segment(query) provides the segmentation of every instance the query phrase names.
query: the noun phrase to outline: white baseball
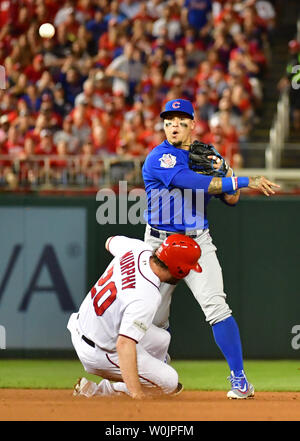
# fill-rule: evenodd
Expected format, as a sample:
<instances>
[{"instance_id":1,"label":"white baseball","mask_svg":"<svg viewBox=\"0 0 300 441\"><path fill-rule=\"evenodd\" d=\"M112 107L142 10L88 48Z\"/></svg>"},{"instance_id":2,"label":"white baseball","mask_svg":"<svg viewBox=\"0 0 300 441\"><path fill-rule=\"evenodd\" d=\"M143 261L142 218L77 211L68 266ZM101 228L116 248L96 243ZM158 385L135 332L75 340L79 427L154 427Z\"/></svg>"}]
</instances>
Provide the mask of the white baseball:
<instances>
[{"instance_id":1,"label":"white baseball","mask_svg":"<svg viewBox=\"0 0 300 441\"><path fill-rule=\"evenodd\" d=\"M53 37L55 33L55 29L53 25L50 23L45 23L41 25L39 29L39 35L43 38L51 38Z\"/></svg>"}]
</instances>

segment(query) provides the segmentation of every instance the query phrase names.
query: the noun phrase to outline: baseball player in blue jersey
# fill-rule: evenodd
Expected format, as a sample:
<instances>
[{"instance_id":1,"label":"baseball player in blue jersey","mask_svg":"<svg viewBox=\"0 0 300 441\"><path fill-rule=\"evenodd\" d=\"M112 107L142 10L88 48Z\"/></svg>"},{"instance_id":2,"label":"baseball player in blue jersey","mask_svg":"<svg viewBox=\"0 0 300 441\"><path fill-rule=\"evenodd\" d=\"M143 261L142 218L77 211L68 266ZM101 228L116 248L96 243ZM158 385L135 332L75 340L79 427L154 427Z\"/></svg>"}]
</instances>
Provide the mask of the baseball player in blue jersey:
<instances>
[{"instance_id":1,"label":"baseball player in blue jersey","mask_svg":"<svg viewBox=\"0 0 300 441\"><path fill-rule=\"evenodd\" d=\"M155 249L169 236L175 233L186 234L193 238L201 247L202 253L199 263L202 268L202 273L193 272L183 278L203 310L207 322L211 325L215 341L229 364L231 388L227 394L227 398L238 399L243 399L254 396L254 386L247 380L244 370L242 348L238 326L226 301L223 284L222 272L216 253L216 248L210 235L208 221L206 215L206 207L212 197L216 196L228 205L235 205L239 200L241 188L246 187L259 190L267 196L272 195L279 186L262 176L252 177L235 177L232 168L226 167L226 173L220 176L197 173L189 168L191 137L195 125L193 106L188 100L176 99L166 103L165 109L160 115L163 120L166 139L152 150L146 159L142 171L148 203L147 218L147 224L145 234L145 241ZM161 287L162 301L159 309L154 319L154 324L165 329L169 327L169 313L172 293L175 287L164 283ZM210 155L213 169L217 171L226 164L221 156ZM184 207L188 196L188 200L186 206L191 207L190 217L178 212ZM169 198L170 210L166 209L167 200L164 196L164 192L173 195ZM199 197L204 204L200 214L196 204ZM197 223L197 211L201 220ZM157 194L163 196L157 199Z\"/></svg>"}]
</instances>

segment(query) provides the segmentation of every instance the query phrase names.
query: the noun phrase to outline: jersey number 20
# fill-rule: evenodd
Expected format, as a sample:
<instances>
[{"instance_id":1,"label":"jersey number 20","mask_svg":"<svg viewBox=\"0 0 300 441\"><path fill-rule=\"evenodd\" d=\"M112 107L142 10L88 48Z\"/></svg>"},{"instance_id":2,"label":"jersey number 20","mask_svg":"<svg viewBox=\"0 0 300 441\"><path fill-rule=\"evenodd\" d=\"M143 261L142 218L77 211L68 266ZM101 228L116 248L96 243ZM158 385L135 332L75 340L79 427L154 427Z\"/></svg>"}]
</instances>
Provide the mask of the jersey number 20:
<instances>
[{"instance_id":1,"label":"jersey number 20","mask_svg":"<svg viewBox=\"0 0 300 441\"><path fill-rule=\"evenodd\" d=\"M113 267L111 267L105 276L103 276L98 280L97 284L91 290L91 296L93 300L93 305L97 316L102 316L106 310L114 301L116 299L117 291L114 281L109 281L113 274ZM100 299L108 292L111 294L106 298L106 300L99 304ZM97 287L103 287L97 294Z\"/></svg>"}]
</instances>

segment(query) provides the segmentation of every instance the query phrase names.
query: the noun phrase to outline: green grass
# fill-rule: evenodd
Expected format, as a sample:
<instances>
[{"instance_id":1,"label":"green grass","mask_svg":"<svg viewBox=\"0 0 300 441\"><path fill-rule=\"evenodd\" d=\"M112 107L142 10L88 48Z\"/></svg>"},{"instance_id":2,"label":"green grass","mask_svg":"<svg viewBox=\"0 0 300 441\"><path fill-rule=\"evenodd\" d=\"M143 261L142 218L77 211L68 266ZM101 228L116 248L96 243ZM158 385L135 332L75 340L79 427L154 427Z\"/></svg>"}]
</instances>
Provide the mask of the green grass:
<instances>
[{"instance_id":1,"label":"green grass","mask_svg":"<svg viewBox=\"0 0 300 441\"><path fill-rule=\"evenodd\" d=\"M98 382L99 378L93 375L86 374L79 361L75 360L7 360L0 360L0 388L44 388L55 389L72 388L77 378L84 375L88 378ZM260 361L250 360L245 362L245 370L249 379L254 384L256 391L300 391L300 361L295 360L267 361ZM226 362L220 361L175 361L171 364L178 372L180 380L184 385L186 390L227 390L229 385L226 379L229 373Z\"/></svg>"},{"instance_id":2,"label":"green grass","mask_svg":"<svg viewBox=\"0 0 300 441\"><path fill-rule=\"evenodd\" d=\"M248 378L253 384L256 391L300 391L300 361L295 360L265 361L248 360L244 364L245 371ZM229 374L227 363L222 361L191 361L187 362L181 361L177 361L171 364L177 371L186 389L211 390L227 390L229 383L226 379Z\"/></svg>"}]
</instances>

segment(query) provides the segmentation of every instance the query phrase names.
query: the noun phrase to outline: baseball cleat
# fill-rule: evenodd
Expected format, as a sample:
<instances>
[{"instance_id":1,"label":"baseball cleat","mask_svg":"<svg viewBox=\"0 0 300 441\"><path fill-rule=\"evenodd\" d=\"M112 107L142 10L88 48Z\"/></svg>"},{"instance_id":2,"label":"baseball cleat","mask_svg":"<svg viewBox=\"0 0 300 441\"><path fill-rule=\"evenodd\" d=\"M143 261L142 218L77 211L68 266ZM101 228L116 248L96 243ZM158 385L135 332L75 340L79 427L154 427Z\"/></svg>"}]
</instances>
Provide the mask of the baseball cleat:
<instances>
[{"instance_id":1,"label":"baseball cleat","mask_svg":"<svg viewBox=\"0 0 300 441\"><path fill-rule=\"evenodd\" d=\"M80 377L74 385L73 392L73 396L77 396L81 394L81 390L84 386L88 380L87 381L84 377Z\"/></svg>"},{"instance_id":2,"label":"baseball cleat","mask_svg":"<svg viewBox=\"0 0 300 441\"><path fill-rule=\"evenodd\" d=\"M178 383L177 387L174 392L171 393L172 396L176 396L180 394L184 389L184 386L180 383Z\"/></svg>"},{"instance_id":3,"label":"baseball cleat","mask_svg":"<svg viewBox=\"0 0 300 441\"><path fill-rule=\"evenodd\" d=\"M112 385L109 380L103 379L98 385L94 382L88 380L84 377L78 379L77 383L74 385L73 396L81 396L90 397L95 395L100 396L98 395L105 396L120 395L120 393L115 391Z\"/></svg>"},{"instance_id":4,"label":"baseball cleat","mask_svg":"<svg viewBox=\"0 0 300 441\"><path fill-rule=\"evenodd\" d=\"M90 397L95 394L95 390L98 386L96 384L86 379L85 377L80 377L74 387L73 392L73 396L83 396Z\"/></svg>"},{"instance_id":5,"label":"baseball cleat","mask_svg":"<svg viewBox=\"0 0 300 441\"><path fill-rule=\"evenodd\" d=\"M252 384L248 382L246 377L243 370L242 372L241 370L241 375L239 376L235 376L233 371L231 371L231 375L227 378L231 383L232 387L231 390L227 393L227 397L230 399L245 399L254 397L254 388Z\"/></svg>"}]
</instances>

